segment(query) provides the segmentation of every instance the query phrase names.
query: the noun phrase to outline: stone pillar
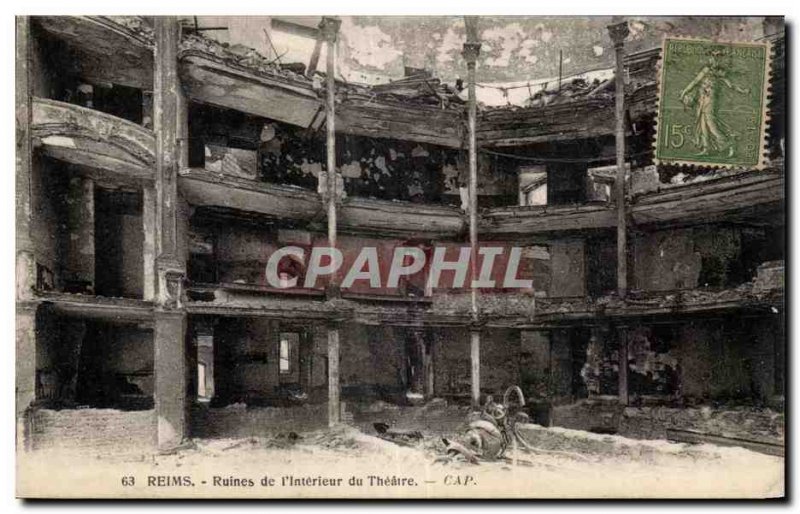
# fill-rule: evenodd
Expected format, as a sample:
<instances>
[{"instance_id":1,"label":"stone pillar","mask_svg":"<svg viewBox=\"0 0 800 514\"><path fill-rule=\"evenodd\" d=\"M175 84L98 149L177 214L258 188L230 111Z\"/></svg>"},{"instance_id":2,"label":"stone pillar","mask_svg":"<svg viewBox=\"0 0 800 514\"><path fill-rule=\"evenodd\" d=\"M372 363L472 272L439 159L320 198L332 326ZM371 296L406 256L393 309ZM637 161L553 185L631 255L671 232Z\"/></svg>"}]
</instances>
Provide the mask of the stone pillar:
<instances>
[{"instance_id":1,"label":"stone pillar","mask_svg":"<svg viewBox=\"0 0 800 514\"><path fill-rule=\"evenodd\" d=\"M628 271L627 258L627 235L625 181L626 170L625 163L625 95L624 72L624 41L629 32L627 21L609 25L608 29L615 48L616 61L615 80L616 87L615 92L616 103L615 107L616 127L615 133L616 145L616 160L617 170L615 187L616 193L617 221L617 267L618 295L623 299L627 293L627 275Z\"/></svg>"},{"instance_id":2,"label":"stone pillar","mask_svg":"<svg viewBox=\"0 0 800 514\"><path fill-rule=\"evenodd\" d=\"M15 385L16 441L18 449L29 449L31 445L28 414L36 394L36 356L37 352L36 329L36 316L37 304L34 300L34 290L36 283L36 266L31 231L32 199L31 194L32 148L30 133L31 117L31 93L30 70L31 49L30 18L26 16L17 16L15 20L16 28L15 106L16 138L15 186L16 200L15 223L16 267L15 374Z\"/></svg>"},{"instance_id":3,"label":"stone pillar","mask_svg":"<svg viewBox=\"0 0 800 514\"><path fill-rule=\"evenodd\" d=\"M186 321L185 313L178 311L161 311L156 314L155 333L155 407L157 419L157 432L158 448L166 450L178 446L187 434L186 425L186 343L185 339Z\"/></svg>"},{"instance_id":4,"label":"stone pillar","mask_svg":"<svg viewBox=\"0 0 800 514\"><path fill-rule=\"evenodd\" d=\"M178 208L177 173L180 160L181 147L177 142L186 118L186 104L182 97L177 66L177 52L180 35L180 28L176 17L158 16L154 23L155 45L155 64L153 105L154 129L156 137L155 210L155 247L157 256L155 262L156 285L155 290L156 309L155 314L155 406L158 423L158 445L160 449L169 449L179 445L187 434L187 384L186 315L182 303L186 256L178 252Z\"/></svg>"},{"instance_id":5,"label":"stone pillar","mask_svg":"<svg viewBox=\"0 0 800 514\"><path fill-rule=\"evenodd\" d=\"M31 117L31 88L30 73L31 47L30 20L28 16L16 16L16 66L15 70L16 84L15 92L16 150L15 182L16 196L16 292L17 300L31 299L36 282L36 273L33 243L31 237L32 193L31 189L32 145L30 133Z\"/></svg>"}]
</instances>

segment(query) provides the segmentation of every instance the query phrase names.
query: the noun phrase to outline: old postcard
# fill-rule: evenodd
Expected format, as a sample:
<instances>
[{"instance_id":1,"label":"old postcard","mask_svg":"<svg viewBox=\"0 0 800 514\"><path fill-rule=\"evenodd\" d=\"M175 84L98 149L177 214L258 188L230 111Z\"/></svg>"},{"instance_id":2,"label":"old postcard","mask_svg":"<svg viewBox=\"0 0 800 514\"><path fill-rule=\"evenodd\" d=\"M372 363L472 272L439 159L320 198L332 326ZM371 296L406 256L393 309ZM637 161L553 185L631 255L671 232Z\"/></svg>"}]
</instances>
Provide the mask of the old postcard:
<instances>
[{"instance_id":1,"label":"old postcard","mask_svg":"<svg viewBox=\"0 0 800 514\"><path fill-rule=\"evenodd\" d=\"M782 498L785 494L785 194L786 43L783 17L289 16L85 16L20 16L16 17L16 413L17 495L24 498L494 498Z\"/></svg>"}]
</instances>

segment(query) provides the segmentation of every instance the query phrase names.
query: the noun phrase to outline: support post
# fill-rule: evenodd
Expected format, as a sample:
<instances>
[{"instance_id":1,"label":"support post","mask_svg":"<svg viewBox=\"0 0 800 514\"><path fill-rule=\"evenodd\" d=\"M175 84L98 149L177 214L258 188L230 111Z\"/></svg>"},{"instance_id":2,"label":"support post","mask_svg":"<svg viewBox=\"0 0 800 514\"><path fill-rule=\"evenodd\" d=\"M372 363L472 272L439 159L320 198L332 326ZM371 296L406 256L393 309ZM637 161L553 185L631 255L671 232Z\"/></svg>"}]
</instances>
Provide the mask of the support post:
<instances>
[{"instance_id":1,"label":"support post","mask_svg":"<svg viewBox=\"0 0 800 514\"><path fill-rule=\"evenodd\" d=\"M186 120L186 104L182 97L177 66L177 52L180 36L180 28L176 17L155 17L154 129L156 136L156 174L155 189L156 247L157 307L155 313L155 407L158 427L157 432L159 449L166 450L181 444L186 435L187 391L186 313L182 306L183 282L185 275L185 256L178 253L178 207L177 174L182 146L179 142L180 127Z\"/></svg>"},{"instance_id":2,"label":"support post","mask_svg":"<svg viewBox=\"0 0 800 514\"><path fill-rule=\"evenodd\" d=\"M468 70L468 137L469 147L468 151L469 167L468 195L469 205L470 266L471 274L470 280L477 280L478 274L477 188L477 156L476 123L477 112L476 101L476 62L480 52L481 44L478 40L477 18L473 16L465 16L465 23L467 34L467 41L463 46L462 54L467 64ZM477 328L473 328L470 333L471 379L471 400L474 408L478 408L480 404L480 333ZM476 325L479 320L478 292L477 288L471 287L471 299L472 321Z\"/></svg>"},{"instance_id":3,"label":"support post","mask_svg":"<svg viewBox=\"0 0 800 514\"><path fill-rule=\"evenodd\" d=\"M619 344L618 363L618 395L620 404L624 405L628 405L629 401L628 388L628 346L627 327L618 327L617 330L618 346Z\"/></svg>"},{"instance_id":4,"label":"support post","mask_svg":"<svg viewBox=\"0 0 800 514\"><path fill-rule=\"evenodd\" d=\"M340 400L339 345L339 329L335 326L328 327L327 336L328 358L328 426L333 427L340 423L341 419L340 412Z\"/></svg>"},{"instance_id":5,"label":"support post","mask_svg":"<svg viewBox=\"0 0 800 514\"><path fill-rule=\"evenodd\" d=\"M143 299L147 301L154 301L156 298L157 285L156 268L155 262L156 258L156 234L157 230L156 215L156 193L153 187L146 185L142 191L143 207L142 211L143 235Z\"/></svg>"},{"instance_id":6,"label":"support post","mask_svg":"<svg viewBox=\"0 0 800 514\"><path fill-rule=\"evenodd\" d=\"M335 46L341 21L335 18L324 17L319 25L320 35L326 44L326 158L327 193L325 196L328 226L328 243L331 248L337 247L337 189L335 123ZM332 427L341 423L339 357L340 348L339 339L339 330L337 325L331 325L327 331L328 361L328 426ZM329 301L334 300L340 296L338 277L333 273L326 292Z\"/></svg>"},{"instance_id":7,"label":"support post","mask_svg":"<svg viewBox=\"0 0 800 514\"><path fill-rule=\"evenodd\" d=\"M470 353L471 375L471 406L476 409L480 407L480 333L479 329L473 327L470 332Z\"/></svg>"},{"instance_id":8,"label":"support post","mask_svg":"<svg viewBox=\"0 0 800 514\"><path fill-rule=\"evenodd\" d=\"M333 18L324 17L319 25L321 36L326 42L326 141L326 164L327 190L326 201L328 228L328 238L330 247L336 247L337 239L337 190L335 122L335 45L341 20ZM338 288L336 273L331 276L331 286L328 290L338 297Z\"/></svg>"},{"instance_id":9,"label":"support post","mask_svg":"<svg viewBox=\"0 0 800 514\"><path fill-rule=\"evenodd\" d=\"M433 357L435 341L433 334L426 330L424 338L422 351L423 355L424 385L424 394L426 399L429 400L435 396L435 384L434 361Z\"/></svg>"},{"instance_id":10,"label":"support post","mask_svg":"<svg viewBox=\"0 0 800 514\"><path fill-rule=\"evenodd\" d=\"M617 169L615 189L616 195L617 219L617 285L618 295L622 298L626 297L628 287L627 282L628 265L627 260L627 237L625 171L625 92L624 69L624 41L629 32L627 21L610 25L608 29L615 48L616 63L615 76L615 93L616 101L615 108L616 128L615 132L616 144L616 159Z\"/></svg>"}]
</instances>

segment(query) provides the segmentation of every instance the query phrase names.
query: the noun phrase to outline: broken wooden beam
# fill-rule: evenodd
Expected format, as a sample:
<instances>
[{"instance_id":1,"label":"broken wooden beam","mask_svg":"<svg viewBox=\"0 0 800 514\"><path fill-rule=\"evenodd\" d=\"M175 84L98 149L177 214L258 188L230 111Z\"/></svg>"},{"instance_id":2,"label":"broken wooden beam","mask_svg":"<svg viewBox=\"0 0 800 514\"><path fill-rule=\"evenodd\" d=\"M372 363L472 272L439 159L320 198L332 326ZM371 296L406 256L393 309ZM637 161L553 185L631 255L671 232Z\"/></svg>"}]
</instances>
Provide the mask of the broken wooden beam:
<instances>
[{"instance_id":1,"label":"broken wooden beam","mask_svg":"<svg viewBox=\"0 0 800 514\"><path fill-rule=\"evenodd\" d=\"M720 446L736 446L745 448L752 451L769 455L784 457L785 453L785 446L782 444L729 437L687 430L667 428L667 439L674 442L697 444L712 444Z\"/></svg>"}]
</instances>

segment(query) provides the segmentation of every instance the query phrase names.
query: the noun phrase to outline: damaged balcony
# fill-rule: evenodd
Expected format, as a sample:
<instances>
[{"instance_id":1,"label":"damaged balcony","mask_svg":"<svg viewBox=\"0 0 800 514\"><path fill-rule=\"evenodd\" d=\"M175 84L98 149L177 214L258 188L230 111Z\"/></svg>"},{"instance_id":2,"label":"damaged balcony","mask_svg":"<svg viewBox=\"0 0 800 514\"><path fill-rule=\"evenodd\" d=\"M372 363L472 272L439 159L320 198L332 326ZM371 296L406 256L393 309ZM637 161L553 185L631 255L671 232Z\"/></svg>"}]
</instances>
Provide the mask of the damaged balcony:
<instances>
[{"instance_id":1,"label":"damaged balcony","mask_svg":"<svg viewBox=\"0 0 800 514\"><path fill-rule=\"evenodd\" d=\"M782 161L777 161L766 170L707 173L691 177L673 175L672 183L661 183L655 170L649 169L634 172L633 185L633 203L629 210L636 225L658 224L662 226L684 224L700 219L711 221L738 220L775 220L777 215L782 224L785 189Z\"/></svg>"},{"instance_id":2,"label":"damaged balcony","mask_svg":"<svg viewBox=\"0 0 800 514\"><path fill-rule=\"evenodd\" d=\"M91 169L94 175L100 177L107 175L129 182L152 181L154 172L155 137L152 131L127 120L65 102L36 98L32 107L32 128L33 146L52 158Z\"/></svg>"},{"instance_id":3,"label":"damaged balcony","mask_svg":"<svg viewBox=\"0 0 800 514\"><path fill-rule=\"evenodd\" d=\"M56 66L71 65L71 69L62 71L78 74L94 83L103 84L110 83L152 92L153 76L153 28L143 17L133 16L38 16L33 18L36 30L41 31L33 44L40 44L49 51L40 57L50 65L45 74L59 80L64 78L53 77Z\"/></svg>"},{"instance_id":4,"label":"damaged balcony","mask_svg":"<svg viewBox=\"0 0 800 514\"><path fill-rule=\"evenodd\" d=\"M67 103L98 111L152 129L153 54L151 26L143 18L131 17L34 17L32 24L32 72L36 78L32 90L33 95L44 99ZM87 114L76 111L74 115L79 125ZM134 130L123 127L129 136ZM106 140L110 134L101 134Z\"/></svg>"}]
</instances>

